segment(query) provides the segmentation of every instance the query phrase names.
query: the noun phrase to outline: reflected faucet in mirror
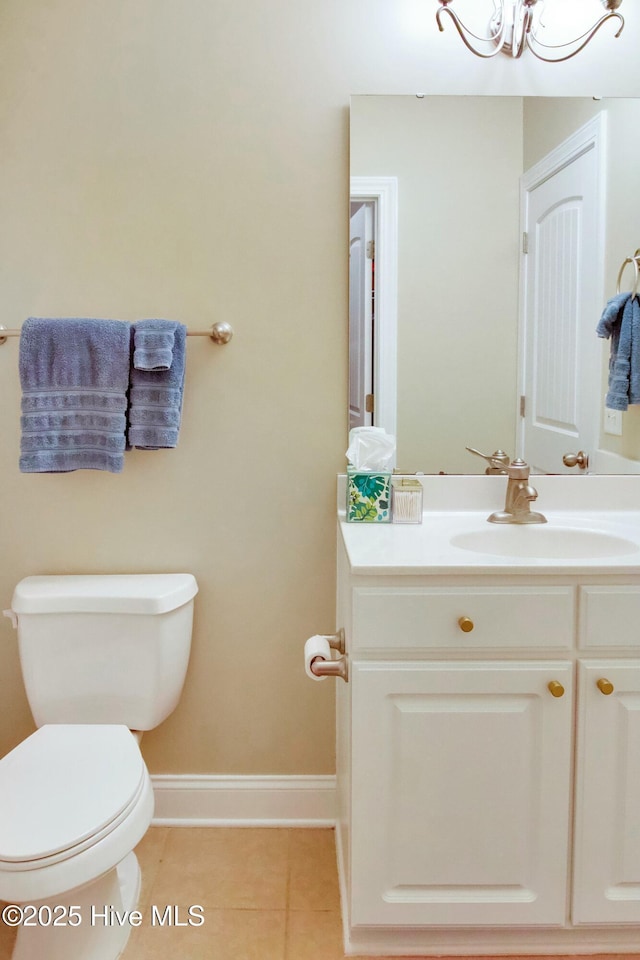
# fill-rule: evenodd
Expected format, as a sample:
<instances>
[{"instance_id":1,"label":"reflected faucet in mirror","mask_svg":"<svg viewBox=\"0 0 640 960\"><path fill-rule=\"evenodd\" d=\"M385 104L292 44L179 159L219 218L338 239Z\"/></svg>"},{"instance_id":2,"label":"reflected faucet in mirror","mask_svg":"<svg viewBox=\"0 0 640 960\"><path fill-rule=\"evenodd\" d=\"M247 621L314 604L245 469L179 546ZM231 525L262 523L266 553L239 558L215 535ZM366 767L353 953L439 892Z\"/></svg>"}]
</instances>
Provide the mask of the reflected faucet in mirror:
<instances>
[{"instance_id":1,"label":"reflected faucet in mirror","mask_svg":"<svg viewBox=\"0 0 640 960\"><path fill-rule=\"evenodd\" d=\"M497 449L493 454L487 455L482 453L476 449L466 446L466 450L473 454L478 456L487 461L488 465L485 471L485 475L507 475L507 469L512 459L502 449Z\"/></svg>"}]
</instances>

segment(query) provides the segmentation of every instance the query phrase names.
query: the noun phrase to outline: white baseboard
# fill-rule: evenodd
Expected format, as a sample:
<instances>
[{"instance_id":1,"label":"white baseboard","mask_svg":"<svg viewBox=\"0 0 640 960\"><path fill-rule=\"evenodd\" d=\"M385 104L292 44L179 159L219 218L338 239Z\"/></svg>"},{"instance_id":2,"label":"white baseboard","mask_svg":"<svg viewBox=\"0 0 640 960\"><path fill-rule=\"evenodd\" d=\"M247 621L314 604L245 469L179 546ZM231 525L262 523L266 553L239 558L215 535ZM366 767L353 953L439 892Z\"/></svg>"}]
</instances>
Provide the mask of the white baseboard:
<instances>
[{"instance_id":1,"label":"white baseboard","mask_svg":"<svg viewBox=\"0 0 640 960\"><path fill-rule=\"evenodd\" d=\"M153 775L152 779L155 801L153 825L180 826L225 826L330 827L335 826L336 776L265 776Z\"/></svg>"}]
</instances>

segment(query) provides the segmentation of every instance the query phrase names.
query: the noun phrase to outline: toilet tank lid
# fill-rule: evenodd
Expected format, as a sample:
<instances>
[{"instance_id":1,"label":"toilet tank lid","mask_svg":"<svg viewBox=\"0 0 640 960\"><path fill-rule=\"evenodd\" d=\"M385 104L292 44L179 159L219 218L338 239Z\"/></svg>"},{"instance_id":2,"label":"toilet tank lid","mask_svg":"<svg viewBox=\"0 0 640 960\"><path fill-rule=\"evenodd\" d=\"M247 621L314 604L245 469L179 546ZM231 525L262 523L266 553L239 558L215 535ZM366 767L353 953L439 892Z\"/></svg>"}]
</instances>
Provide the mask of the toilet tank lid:
<instances>
[{"instance_id":1,"label":"toilet tank lid","mask_svg":"<svg viewBox=\"0 0 640 960\"><path fill-rule=\"evenodd\" d=\"M178 608L191 600L198 591L197 582L192 574L171 573L167 574L30 576L19 582L15 588L12 600L12 610L18 614L37 614L67 612L79 612L147 614L162 614Z\"/></svg>"}]
</instances>

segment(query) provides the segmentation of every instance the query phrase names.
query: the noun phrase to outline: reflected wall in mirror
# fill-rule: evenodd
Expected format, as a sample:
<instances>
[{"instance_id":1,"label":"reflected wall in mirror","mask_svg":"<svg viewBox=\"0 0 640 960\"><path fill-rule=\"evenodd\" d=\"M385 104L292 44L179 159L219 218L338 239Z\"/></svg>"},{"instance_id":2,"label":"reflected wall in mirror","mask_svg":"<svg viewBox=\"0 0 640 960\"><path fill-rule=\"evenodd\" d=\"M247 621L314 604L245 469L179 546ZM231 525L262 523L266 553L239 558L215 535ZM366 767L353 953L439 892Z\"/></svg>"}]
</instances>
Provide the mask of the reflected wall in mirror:
<instances>
[{"instance_id":1,"label":"reflected wall in mirror","mask_svg":"<svg viewBox=\"0 0 640 960\"><path fill-rule=\"evenodd\" d=\"M620 264L640 246L640 193L636 161L640 148L640 101L630 99L478 97L353 96L351 102L351 175L359 184L391 177L397 186L397 360L396 425L398 467L409 472L483 473L486 463L465 451L468 445L489 453L500 447L512 455L523 452L523 421L534 416L542 430L552 425L569 453L577 453L584 436L572 426L581 390L586 396L590 472L640 472L640 410L635 405L622 415L622 436L605 432L604 409L609 342L597 338L595 330L606 300L615 294ZM601 180L593 187L598 215L593 222L571 206L571 187L564 215L550 228L529 222L535 257L523 252L521 189L575 134L596 124L599 131ZM592 266L583 271L585 290L578 290L570 260L559 270L560 245L574 222L592 241ZM376 376L376 349L388 349L373 309L373 341L362 380ZM384 381L360 389L374 395L374 413L356 422L380 422L375 411L389 410ZM374 304L384 302L384 275L375 250L370 276ZM350 405L354 407L354 378L362 345L350 332ZM527 261L544 265L543 249L549 250L545 282L527 280ZM579 473L579 467L565 468L561 462L539 467L550 472ZM541 291L551 287L555 295L552 307L546 308ZM622 289L630 289L634 280L632 268L622 277ZM363 206L362 188L349 213L356 216ZM537 350L534 369L525 374L525 363ZM571 256L583 266L582 248L578 245ZM558 336L556 330L570 317L568 333ZM572 337L576 359L565 359ZM372 202L373 234L380 228ZM546 318L547 331L540 334L540 316ZM557 395L569 411L559 414ZM520 396L527 397L522 418Z\"/></svg>"}]
</instances>

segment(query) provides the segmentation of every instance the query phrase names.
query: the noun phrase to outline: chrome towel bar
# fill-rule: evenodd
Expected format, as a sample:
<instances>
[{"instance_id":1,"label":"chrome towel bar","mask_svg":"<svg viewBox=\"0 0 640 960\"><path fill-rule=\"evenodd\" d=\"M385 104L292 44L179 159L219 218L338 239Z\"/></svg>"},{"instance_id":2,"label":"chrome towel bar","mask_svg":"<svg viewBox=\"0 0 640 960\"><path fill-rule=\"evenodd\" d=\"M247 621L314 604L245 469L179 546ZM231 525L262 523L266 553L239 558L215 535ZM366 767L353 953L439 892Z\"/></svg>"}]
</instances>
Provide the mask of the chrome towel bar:
<instances>
[{"instance_id":1,"label":"chrome towel bar","mask_svg":"<svg viewBox=\"0 0 640 960\"><path fill-rule=\"evenodd\" d=\"M187 336L208 337L215 343L219 345L223 345L227 343L232 339L234 332L232 326L228 323L224 321L217 321L209 330L201 331L187 331ZM21 332L20 329L6 329L0 324L0 345L4 344L9 337L19 337Z\"/></svg>"}]
</instances>

